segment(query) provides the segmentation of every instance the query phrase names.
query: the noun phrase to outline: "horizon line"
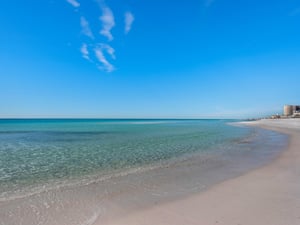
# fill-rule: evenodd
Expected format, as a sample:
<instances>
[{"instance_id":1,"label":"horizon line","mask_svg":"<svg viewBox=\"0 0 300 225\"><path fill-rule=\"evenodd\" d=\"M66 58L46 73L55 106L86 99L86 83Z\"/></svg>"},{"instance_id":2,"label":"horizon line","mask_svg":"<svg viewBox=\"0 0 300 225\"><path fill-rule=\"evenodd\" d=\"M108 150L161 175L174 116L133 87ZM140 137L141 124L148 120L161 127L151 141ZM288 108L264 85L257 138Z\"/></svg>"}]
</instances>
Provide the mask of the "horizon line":
<instances>
[{"instance_id":1,"label":"horizon line","mask_svg":"<svg viewBox=\"0 0 300 225\"><path fill-rule=\"evenodd\" d=\"M203 117L201 118L190 118L184 117L180 118L176 117L151 117L0 117L0 120L6 120L13 119L18 120L27 119L40 120L38 119L52 120L56 119L60 120L67 119L75 119L81 120L79 119L89 120L93 120L99 119L108 120L113 119L118 120L130 120L128 119L137 120L203 120L205 119L210 120L208 119L215 120L220 120L224 119L229 120L241 120L238 118L216 118L218 117L208 118Z\"/></svg>"}]
</instances>

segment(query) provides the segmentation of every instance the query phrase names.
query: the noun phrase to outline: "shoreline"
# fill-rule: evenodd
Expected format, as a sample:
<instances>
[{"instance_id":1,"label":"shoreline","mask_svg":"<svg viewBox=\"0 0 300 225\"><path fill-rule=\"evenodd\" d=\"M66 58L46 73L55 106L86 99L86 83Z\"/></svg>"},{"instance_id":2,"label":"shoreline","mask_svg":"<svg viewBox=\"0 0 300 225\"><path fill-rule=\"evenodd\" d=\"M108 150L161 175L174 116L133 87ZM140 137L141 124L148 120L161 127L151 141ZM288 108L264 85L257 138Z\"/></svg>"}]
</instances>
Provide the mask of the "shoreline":
<instances>
[{"instance_id":1,"label":"shoreline","mask_svg":"<svg viewBox=\"0 0 300 225\"><path fill-rule=\"evenodd\" d=\"M126 225L169 224L201 224L206 225L211 223L201 221L206 217L206 213L199 217L197 210L199 202L197 199L226 182L244 176L251 172L270 164L284 152L288 143L288 134L280 134L278 128L275 132L268 130L261 129L262 124L256 128L251 126L258 126L253 122L238 122L230 126L245 127L238 132L248 130L243 138L232 139L216 148L214 152L208 151L204 154L195 153L176 160L172 163L139 173L135 173L113 178L99 182L94 180L80 185L61 186L54 189L44 189L38 193L25 197L0 202L0 211L1 225L26 224L32 223L65 225L70 224L87 225L113 225L122 224ZM201 200L204 209L212 200ZM220 198L222 202L228 200ZM233 223L223 223L231 225Z\"/></svg>"},{"instance_id":2,"label":"shoreline","mask_svg":"<svg viewBox=\"0 0 300 225\"><path fill-rule=\"evenodd\" d=\"M117 225L146 225L155 224L159 225L168 224L180 225L185 224L210 225L214 224L229 225L239 224L240 225L263 225L267 224L278 225L295 225L300 224L300 152L298 148L300 145L300 120L290 119L292 120L266 120L246 122L241 122L241 124L249 126L255 126L283 133L289 135L289 143L287 147L280 155L280 156L268 164L238 177L227 180L214 186L203 192L181 199L170 202L158 204L150 208L139 210L119 218L111 218L105 222L100 219L95 218L90 224L96 225L100 224Z\"/></svg>"}]
</instances>

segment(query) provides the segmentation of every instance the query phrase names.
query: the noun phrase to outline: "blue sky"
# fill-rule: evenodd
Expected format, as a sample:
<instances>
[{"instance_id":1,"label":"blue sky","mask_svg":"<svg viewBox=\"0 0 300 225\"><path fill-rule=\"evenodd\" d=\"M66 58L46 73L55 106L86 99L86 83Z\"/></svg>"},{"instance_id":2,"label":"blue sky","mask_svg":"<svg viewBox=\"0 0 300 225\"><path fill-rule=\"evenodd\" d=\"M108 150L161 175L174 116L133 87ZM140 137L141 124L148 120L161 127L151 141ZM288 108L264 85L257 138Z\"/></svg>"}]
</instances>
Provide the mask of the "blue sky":
<instances>
[{"instance_id":1,"label":"blue sky","mask_svg":"<svg viewBox=\"0 0 300 225\"><path fill-rule=\"evenodd\" d=\"M0 12L0 61L0 117L86 117L133 118L242 118L260 116L281 111L284 104L300 104L299 92L300 74L300 2L296 0L261 1L257 0L234 1L228 0L88 0L61 0L27 1L16 0L2 2Z\"/></svg>"}]
</instances>

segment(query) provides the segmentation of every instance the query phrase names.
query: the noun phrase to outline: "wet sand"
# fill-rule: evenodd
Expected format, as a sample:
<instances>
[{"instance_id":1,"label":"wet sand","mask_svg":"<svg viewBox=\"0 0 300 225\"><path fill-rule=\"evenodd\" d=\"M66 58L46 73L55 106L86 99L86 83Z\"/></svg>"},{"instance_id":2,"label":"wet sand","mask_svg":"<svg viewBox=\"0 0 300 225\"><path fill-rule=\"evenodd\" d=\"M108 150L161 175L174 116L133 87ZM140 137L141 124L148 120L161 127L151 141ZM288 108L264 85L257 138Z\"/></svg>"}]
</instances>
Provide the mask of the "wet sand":
<instances>
[{"instance_id":1,"label":"wet sand","mask_svg":"<svg viewBox=\"0 0 300 225\"><path fill-rule=\"evenodd\" d=\"M285 120L264 120L252 122L245 122L244 125L257 126L278 131L289 135L289 144L286 150L276 159L267 165L238 177L225 181L210 188L206 191L181 199L165 203L162 203L150 208L138 210L118 218L110 218L106 221L95 219L88 224L130 225L165 225L167 224L178 225L188 224L207 225L299 225L300 223L300 119L289 119Z\"/></svg>"}]
</instances>

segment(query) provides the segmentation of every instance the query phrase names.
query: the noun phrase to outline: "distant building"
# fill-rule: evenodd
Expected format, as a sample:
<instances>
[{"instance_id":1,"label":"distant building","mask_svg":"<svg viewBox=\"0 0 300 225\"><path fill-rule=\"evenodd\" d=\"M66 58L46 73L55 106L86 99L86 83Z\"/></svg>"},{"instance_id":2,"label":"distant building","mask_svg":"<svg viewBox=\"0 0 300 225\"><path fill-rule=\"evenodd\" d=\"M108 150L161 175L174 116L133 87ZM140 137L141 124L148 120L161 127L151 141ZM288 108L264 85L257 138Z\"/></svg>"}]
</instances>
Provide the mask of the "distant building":
<instances>
[{"instance_id":1,"label":"distant building","mask_svg":"<svg viewBox=\"0 0 300 225\"><path fill-rule=\"evenodd\" d=\"M284 106L283 115L286 116L292 116L296 115L295 116L299 114L300 112L300 105L286 105Z\"/></svg>"}]
</instances>

